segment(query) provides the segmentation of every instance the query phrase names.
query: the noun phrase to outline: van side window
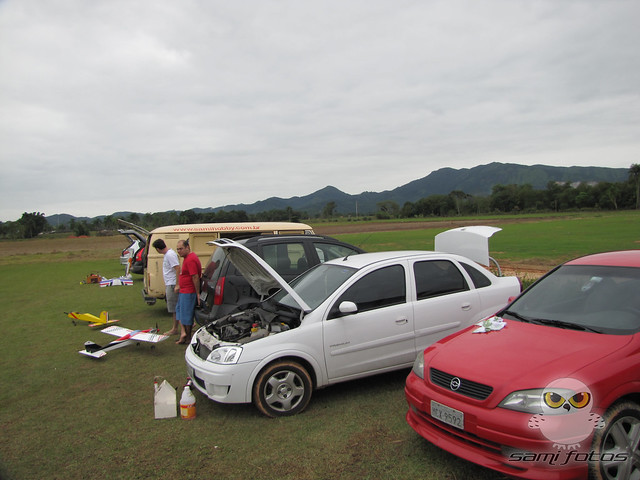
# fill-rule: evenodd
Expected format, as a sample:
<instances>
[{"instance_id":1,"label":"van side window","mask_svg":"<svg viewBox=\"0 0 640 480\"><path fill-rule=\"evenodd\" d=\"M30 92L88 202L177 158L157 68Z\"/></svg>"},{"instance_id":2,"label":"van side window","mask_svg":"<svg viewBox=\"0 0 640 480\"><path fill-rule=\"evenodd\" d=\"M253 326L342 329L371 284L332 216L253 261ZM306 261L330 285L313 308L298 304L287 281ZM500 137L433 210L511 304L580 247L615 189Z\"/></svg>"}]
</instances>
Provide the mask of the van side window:
<instances>
[{"instance_id":1,"label":"van side window","mask_svg":"<svg viewBox=\"0 0 640 480\"><path fill-rule=\"evenodd\" d=\"M467 283L459 269L451 262L447 260L433 260L429 261L416 262L414 265L414 272L416 284L416 291L418 300L462 291L469 290Z\"/></svg>"},{"instance_id":2,"label":"van side window","mask_svg":"<svg viewBox=\"0 0 640 480\"><path fill-rule=\"evenodd\" d=\"M303 243L287 243L262 246L263 257L268 264L280 275L295 276L307 270L309 264L306 257Z\"/></svg>"},{"instance_id":3,"label":"van side window","mask_svg":"<svg viewBox=\"0 0 640 480\"><path fill-rule=\"evenodd\" d=\"M471 278L475 288L481 288L486 287L491 285L491 280L480 271L474 267L463 262L460 263Z\"/></svg>"},{"instance_id":4,"label":"van side window","mask_svg":"<svg viewBox=\"0 0 640 480\"><path fill-rule=\"evenodd\" d=\"M356 304L358 309L358 313L381 308L406 302L406 292L405 269L400 265L394 265L381 268L363 277L350 287L334 304L328 317L329 319L341 316L338 308L341 302L346 301L350 301Z\"/></svg>"}]
</instances>

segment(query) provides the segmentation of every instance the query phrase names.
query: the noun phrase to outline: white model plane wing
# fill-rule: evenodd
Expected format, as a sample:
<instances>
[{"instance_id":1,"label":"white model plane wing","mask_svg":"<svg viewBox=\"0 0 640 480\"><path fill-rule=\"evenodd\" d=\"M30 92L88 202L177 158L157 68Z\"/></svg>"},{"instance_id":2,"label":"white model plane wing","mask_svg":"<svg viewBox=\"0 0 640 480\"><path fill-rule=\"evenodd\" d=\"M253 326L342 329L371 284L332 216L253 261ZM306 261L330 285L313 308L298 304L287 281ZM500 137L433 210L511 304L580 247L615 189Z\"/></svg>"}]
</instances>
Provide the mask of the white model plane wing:
<instances>
[{"instance_id":1,"label":"white model plane wing","mask_svg":"<svg viewBox=\"0 0 640 480\"><path fill-rule=\"evenodd\" d=\"M130 338L136 341L143 341L147 342L156 343L163 341L170 337L166 335L161 334L146 332L141 332L131 336Z\"/></svg>"},{"instance_id":2,"label":"white model plane wing","mask_svg":"<svg viewBox=\"0 0 640 480\"><path fill-rule=\"evenodd\" d=\"M166 340L168 336L156 333L156 329L140 330L132 330L118 326L112 326L102 330L102 332L116 336L120 339L130 339L136 341L141 341L153 343L157 343L161 341Z\"/></svg>"},{"instance_id":3,"label":"white model plane wing","mask_svg":"<svg viewBox=\"0 0 640 480\"><path fill-rule=\"evenodd\" d=\"M133 330L118 326L111 326L102 330L102 333L110 334L115 336L120 337L124 336L133 332Z\"/></svg>"}]
</instances>

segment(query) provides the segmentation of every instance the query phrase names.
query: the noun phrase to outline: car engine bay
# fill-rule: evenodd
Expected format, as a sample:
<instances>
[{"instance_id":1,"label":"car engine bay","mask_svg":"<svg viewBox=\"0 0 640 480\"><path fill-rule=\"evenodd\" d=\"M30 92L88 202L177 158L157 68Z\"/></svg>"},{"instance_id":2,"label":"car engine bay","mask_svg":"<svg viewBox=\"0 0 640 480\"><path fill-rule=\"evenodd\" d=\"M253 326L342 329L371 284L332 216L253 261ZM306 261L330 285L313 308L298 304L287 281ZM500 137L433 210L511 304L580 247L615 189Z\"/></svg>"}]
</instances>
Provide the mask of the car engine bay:
<instances>
[{"instance_id":1,"label":"car engine bay","mask_svg":"<svg viewBox=\"0 0 640 480\"><path fill-rule=\"evenodd\" d=\"M244 344L278 333L297 328L301 322L299 310L294 309L280 305L275 305L264 303L259 306L240 312L226 315L215 320L198 330L196 337L197 341L193 348L196 353L202 358L206 358L221 342Z\"/></svg>"}]
</instances>

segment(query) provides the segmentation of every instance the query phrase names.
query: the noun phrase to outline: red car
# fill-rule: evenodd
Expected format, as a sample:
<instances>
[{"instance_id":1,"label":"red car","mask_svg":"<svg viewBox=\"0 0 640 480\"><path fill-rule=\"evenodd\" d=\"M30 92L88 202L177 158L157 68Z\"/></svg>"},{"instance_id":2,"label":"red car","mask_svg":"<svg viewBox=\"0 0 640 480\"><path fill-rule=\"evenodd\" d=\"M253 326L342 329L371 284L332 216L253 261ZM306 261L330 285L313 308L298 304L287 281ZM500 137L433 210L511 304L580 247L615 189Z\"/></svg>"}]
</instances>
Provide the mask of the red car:
<instances>
[{"instance_id":1,"label":"red car","mask_svg":"<svg viewBox=\"0 0 640 480\"><path fill-rule=\"evenodd\" d=\"M409 407L406 419L415 431L430 442L462 458L513 477L533 479L633 479L640 478L640 250L592 254L567 262L548 273L497 314L483 322L452 335L429 347L418 357L406 382L405 392Z\"/></svg>"}]
</instances>

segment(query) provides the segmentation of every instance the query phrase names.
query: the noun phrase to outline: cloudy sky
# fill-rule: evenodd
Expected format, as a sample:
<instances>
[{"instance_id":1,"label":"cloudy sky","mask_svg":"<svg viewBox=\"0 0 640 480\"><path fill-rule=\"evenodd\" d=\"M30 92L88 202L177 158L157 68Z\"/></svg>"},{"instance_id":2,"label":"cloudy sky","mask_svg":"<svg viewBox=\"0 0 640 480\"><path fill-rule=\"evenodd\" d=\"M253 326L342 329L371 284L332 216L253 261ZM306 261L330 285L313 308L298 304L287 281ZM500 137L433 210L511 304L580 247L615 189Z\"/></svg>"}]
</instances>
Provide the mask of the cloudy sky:
<instances>
[{"instance_id":1,"label":"cloudy sky","mask_svg":"<svg viewBox=\"0 0 640 480\"><path fill-rule=\"evenodd\" d=\"M620 167L640 162L640 0L141 0L0 0L0 221L17 220L24 211L92 216L124 211L153 212L253 202L271 197L304 196L330 184L350 194L393 189L443 167L467 168L491 162Z\"/></svg>"}]
</instances>

